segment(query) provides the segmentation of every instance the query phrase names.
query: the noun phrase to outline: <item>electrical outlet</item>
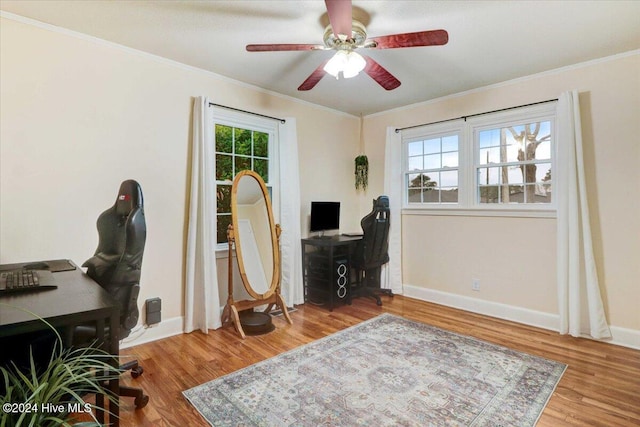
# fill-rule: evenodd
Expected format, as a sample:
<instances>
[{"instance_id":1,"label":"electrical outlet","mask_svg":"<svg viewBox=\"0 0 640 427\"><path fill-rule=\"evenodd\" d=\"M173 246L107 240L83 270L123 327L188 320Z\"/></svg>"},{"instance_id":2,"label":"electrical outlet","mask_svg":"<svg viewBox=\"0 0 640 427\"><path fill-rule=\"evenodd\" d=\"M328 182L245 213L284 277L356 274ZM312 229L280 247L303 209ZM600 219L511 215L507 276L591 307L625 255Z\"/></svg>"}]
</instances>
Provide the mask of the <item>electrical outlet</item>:
<instances>
[{"instance_id":1,"label":"electrical outlet","mask_svg":"<svg viewBox=\"0 0 640 427\"><path fill-rule=\"evenodd\" d=\"M161 299L158 297L154 298L150 298L145 301L146 315L146 324L150 326L161 322Z\"/></svg>"},{"instance_id":2,"label":"electrical outlet","mask_svg":"<svg viewBox=\"0 0 640 427\"><path fill-rule=\"evenodd\" d=\"M472 282L472 290L475 291L480 291L480 280L478 279L473 279Z\"/></svg>"}]
</instances>

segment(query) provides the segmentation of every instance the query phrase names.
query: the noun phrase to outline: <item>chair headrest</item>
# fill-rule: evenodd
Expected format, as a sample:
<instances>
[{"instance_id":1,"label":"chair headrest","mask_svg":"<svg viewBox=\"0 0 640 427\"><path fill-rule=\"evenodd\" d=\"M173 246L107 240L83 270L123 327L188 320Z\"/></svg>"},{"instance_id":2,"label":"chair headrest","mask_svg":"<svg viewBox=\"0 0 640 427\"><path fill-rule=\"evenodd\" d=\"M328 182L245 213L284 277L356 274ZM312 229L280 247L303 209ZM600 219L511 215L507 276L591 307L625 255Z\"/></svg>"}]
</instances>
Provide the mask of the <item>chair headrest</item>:
<instances>
[{"instance_id":1,"label":"chair headrest","mask_svg":"<svg viewBox=\"0 0 640 427\"><path fill-rule=\"evenodd\" d=\"M123 182L122 181L115 204L117 214L124 216L128 216L134 209L139 208L143 206L143 197L140 185L134 180L127 180Z\"/></svg>"},{"instance_id":2,"label":"chair headrest","mask_svg":"<svg viewBox=\"0 0 640 427\"><path fill-rule=\"evenodd\" d=\"M376 210L388 210L389 208L389 200L388 196L382 195L375 199L373 201L373 209Z\"/></svg>"}]
</instances>

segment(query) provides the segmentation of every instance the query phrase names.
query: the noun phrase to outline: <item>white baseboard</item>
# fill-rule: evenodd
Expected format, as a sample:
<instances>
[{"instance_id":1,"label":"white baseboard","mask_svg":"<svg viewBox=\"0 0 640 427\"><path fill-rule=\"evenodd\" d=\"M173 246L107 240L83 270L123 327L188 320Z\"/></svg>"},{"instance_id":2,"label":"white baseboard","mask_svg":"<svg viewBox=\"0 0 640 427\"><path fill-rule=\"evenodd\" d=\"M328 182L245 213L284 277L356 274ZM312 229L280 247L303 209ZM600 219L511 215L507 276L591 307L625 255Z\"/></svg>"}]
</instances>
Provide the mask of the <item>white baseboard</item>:
<instances>
[{"instance_id":1,"label":"white baseboard","mask_svg":"<svg viewBox=\"0 0 640 427\"><path fill-rule=\"evenodd\" d=\"M559 315L504 304L420 287L404 284L403 289L403 295L409 297L438 304L498 318L508 320L557 332L559 323ZM615 326L611 326L612 339L599 341L640 350L640 331Z\"/></svg>"},{"instance_id":2,"label":"white baseboard","mask_svg":"<svg viewBox=\"0 0 640 427\"><path fill-rule=\"evenodd\" d=\"M401 293L405 296L442 305L524 324L558 332L559 315L469 297L405 284ZM129 337L121 341L120 348L126 348L141 344L158 340L183 333L184 320L181 316L164 320L159 324L149 327L137 326ZM611 325L612 339L601 341L613 344L640 350L640 331Z\"/></svg>"},{"instance_id":3,"label":"white baseboard","mask_svg":"<svg viewBox=\"0 0 640 427\"><path fill-rule=\"evenodd\" d=\"M612 339L609 341L610 343L634 349L640 350L640 331L632 329L619 327L615 326L609 326L612 334Z\"/></svg>"},{"instance_id":4,"label":"white baseboard","mask_svg":"<svg viewBox=\"0 0 640 427\"><path fill-rule=\"evenodd\" d=\"M131 347L137 345L154 341L183 333L184 329L184 320L181 316L163 320L158 324L151 326L138 325L131 332L130 336L121 341L120 346L121 349Z\"/></svg>"}]
</instances>

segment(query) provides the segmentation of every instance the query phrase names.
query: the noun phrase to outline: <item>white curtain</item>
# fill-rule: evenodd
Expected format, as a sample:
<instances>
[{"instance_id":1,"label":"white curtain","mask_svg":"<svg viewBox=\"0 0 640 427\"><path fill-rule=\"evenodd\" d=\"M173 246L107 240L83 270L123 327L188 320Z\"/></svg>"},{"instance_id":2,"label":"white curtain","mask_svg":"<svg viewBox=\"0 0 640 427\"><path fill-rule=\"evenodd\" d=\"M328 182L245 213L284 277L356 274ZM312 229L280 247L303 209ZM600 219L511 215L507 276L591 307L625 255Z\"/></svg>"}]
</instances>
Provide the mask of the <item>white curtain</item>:
<instances>
[{"instance_id":1,"label":"white curtain","mask_svg":"<svg viewBox=\"0 0 640 427\"><path fill-rule=\"evenodd\" d=\"M218 287L215 250L216 242L216 204L215 159L213 137L213 119L209 101L205 96L194 99L192 121L192 140L191 145L192 153L187 245L186 251L185 333L198 329L205 333L221 326L220 300Z\"/></svg>"},{"instance_id":2,"label":"white curtain","mask_svg":"<svg viewBox=\"0 0 640 427\"><path fill-rule=\"evenodd\" d=\"M279 125L279 153L280 175L280 222L282 233L280 237L281 257L281 289L283 297L288 307L304 303L304 295L302 277L301 243L300 192L299 161L298 156L296 120L292 118L285 118L285 123Z\"/></svg>"},{"instance_id":3,"label":"white curtain","mask_svg":"<svg viewBox=\"0 0 640 427\"><path fill-rule=\"evenodd\" d=\"M554 182L558 203L557 221L558 279L558 295L560 319L560 333L575 336L588 335L596 339L609 338L611 334L605 315L598 280L596 266L593 253L583 159L579 98L577 91L561 93L557 107L558 139L556 146L557 176Z\"/></svg>"},{"instance_id":4,"label":"white curtain","mask_svg":"<svg viewBox=\"0 0 640 427\"><path fill-rule=\"evenodd\" d=\"M382 271L381 283L383 288L391 289L395 293L401 294L403 292L402 269L402 240L401 217L402 195L403 180L402 175L402 161L401 156L402 152L401 139L400 133L396 133L395 128L388 126L386 136L384 180L384 193L389 197L390 209L390 219L389 252L390 261Z\"/></svg>"}]
</instances>

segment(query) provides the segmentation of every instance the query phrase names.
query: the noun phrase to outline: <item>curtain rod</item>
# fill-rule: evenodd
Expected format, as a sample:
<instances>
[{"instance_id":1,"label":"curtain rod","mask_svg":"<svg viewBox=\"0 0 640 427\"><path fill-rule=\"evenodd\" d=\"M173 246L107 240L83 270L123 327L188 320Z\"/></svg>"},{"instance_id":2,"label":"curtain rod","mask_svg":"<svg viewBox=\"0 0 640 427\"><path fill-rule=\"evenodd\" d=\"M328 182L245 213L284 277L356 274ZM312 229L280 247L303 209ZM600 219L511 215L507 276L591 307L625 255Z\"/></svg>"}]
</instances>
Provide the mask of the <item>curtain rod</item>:
<instances>
[{"instance_id":1,"label":"curtain rod","mask_svg":"<svg viewBox=\"0 0 640 427\"><path fill-rule=\"evenodd\" d=\"M516 106L500 109L479 113L463 116L457 118L447 119L439 121L429 123L425 123L401 128L396 128L394 133L398 133L403 130L415 128L430 125L448 122L450 121L461 120L461 119L465 121L469 118L504 111L536 105L546 103L558 101L557 97L556 99L552 99Z\"/></svg>"},{"instance_id":2,"label":"curtain rod","mask_svg":"<svg viewBox=\"0 0 640 427\"><path fill-rule=\"evenodd\" d=\"M236 108L209 102L209 106L212 106L219 107L239 112L246 113L261 117L279 121L283 124L286 123L286 119L278 118L261 114Z\"/></svg>"}]
</instances>

